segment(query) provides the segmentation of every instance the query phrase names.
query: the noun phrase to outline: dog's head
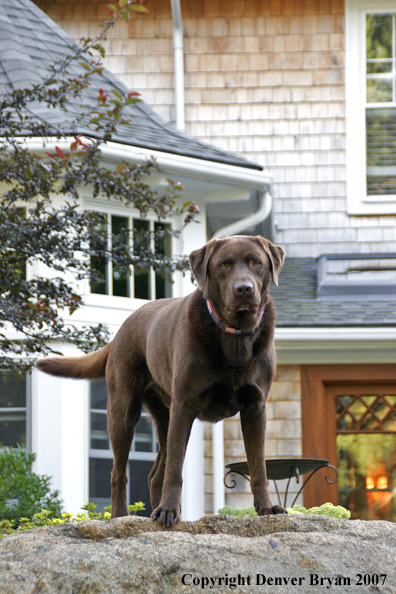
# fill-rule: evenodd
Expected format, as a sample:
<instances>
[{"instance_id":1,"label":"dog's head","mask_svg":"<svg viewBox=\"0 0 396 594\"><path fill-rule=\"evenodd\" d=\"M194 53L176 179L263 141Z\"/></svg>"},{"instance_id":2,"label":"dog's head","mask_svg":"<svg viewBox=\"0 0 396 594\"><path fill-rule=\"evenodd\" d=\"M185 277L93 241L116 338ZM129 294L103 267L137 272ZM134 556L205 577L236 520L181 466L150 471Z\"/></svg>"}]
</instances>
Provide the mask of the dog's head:
<instances>
[{"instance_id":1,"label":"dog's head","mask_svg":"<svg viewBox=\"0 0 396 594\"><path fill-rule=\"evenodd\" d=\"M190 254L190 262L193 272L206 299L210 299L213 303L217 312L225 323L247 332L256 326L258 313L263 296L268 288L270 273L274 282L277 286L279 273L284 263L285 252L282 247L274 244L260 236L232 236L224 238L211 240L206 245Z\"/></svg>"}]
</instances>

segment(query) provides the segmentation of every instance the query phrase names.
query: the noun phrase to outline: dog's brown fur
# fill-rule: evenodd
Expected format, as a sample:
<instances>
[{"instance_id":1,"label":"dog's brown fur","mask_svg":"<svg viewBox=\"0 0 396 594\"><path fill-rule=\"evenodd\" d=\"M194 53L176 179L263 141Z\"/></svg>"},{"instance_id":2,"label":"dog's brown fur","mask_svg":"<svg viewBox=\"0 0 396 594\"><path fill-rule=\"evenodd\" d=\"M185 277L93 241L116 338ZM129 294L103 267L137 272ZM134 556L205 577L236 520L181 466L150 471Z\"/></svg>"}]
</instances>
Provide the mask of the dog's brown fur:
<instances>
[{"instance_id":1,"label":"dog's brown fur","mask_svg":"<svg viewBox=\"0 0 396 594\"><path fill-rule=\"evenodd\" d=\"M200 287L184 298L164 299L148 303L132 314L123 324L112 342L100 351L82 357L43 359L36 364L40 370L58 376L95 379L106 377L108 389L108 427L114 454L112 477L112 517L128 515L126 500L126 469L133 433L144 405L156 423L159 451L149 477L150 496L153 509L152 517L167 527L179 521L183 462L192 424L196 418L213 422L232 416L239 412L251 479L255 507L259 515L285 513L282 507L273 505L268 491L264 450L266 415L266 401L275 372L276 360L274 345L274 307L268 291L270 273L276 285L284 259L284 250L261 237L235 236L211 241L190 255L191 266ZM206 299L210 299L219 318L224 324L246 332L254 329L254 333L240 335L228 334L215 325L208 312ZM258 310L265 304L264 316L259 321Z\"/></svg>"}]
</instances>

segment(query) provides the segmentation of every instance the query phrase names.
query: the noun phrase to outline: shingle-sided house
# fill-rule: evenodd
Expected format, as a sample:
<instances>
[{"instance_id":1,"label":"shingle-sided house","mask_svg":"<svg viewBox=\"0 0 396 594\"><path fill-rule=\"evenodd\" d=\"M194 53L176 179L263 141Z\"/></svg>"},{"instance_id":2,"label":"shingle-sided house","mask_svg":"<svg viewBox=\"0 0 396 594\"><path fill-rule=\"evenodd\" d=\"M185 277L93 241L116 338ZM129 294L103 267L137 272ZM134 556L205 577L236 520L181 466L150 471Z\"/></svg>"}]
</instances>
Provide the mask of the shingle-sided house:
<instances>
[{"instance_id":1,"label":"shingle-sided house","mask_svg":"<svg viewBox=\"0 0 396 594\"><path fill-rule=\"evenodd\" d=\"M198 181L189 168L198 163L240 172L253 183L257 176L273 176L271 214L261 232L286 248L287 258L277 286L270 289L277 306L276 343L279 369L270 395L266 453L270 458L298 457L328 459L341 471L338 483L327 483L324 476L331 471L321 469L304 489L304 504L317 506L328 500L341 503L361 517L396 519L396 231L394 126L396 109L395 64L395 4L387 0L238 0L182 0L147 0L148 15L136 15L127 23L119 23L107 41L106 67L129 87L140 91L146 102L167 122L180 121L180 91L185 104L185 130L205 145L205 161L194 152L167 160L169 145L160 149L163 164L186 162L185 182L191 191L207 181L205 171ZM69 388L53 384L34 398L53 404L54 394L63 394L56 401L62 426L62 440L37 403L32 432L33 449L43 440L40 452L58 443L58 458L44 457L40 470L52 474L66 501L77 502L88 495L89 423L99 411L89 412L89 388L73 385L72 404L66 394ZM252 214L269 210L256 198L249 197L250 213L235 190L217 187L195 198L203 208L203 225L185 238L185 252L233 222ZM36 4L73 37L93 34L108 13L107 0L95 0L83 4L73 0L36 0ZM207 426L204 439L205 513L214 512L213 493L223 489L228 504L239 508L252 504L247 482L239 478L235 489L224 489L218 463L218 446L212 447L212 427ZM246 459L237 418L224 422L224 463L238 462ZM115 303L116 297L87 294L88 310L109 317L101 303ZM247 161L224 163L206 153L208 144ZM114 321L120 322L125 310L110 306ZM76 409L79 413L76 435L68 433ZM58 460L63 460L65 474L60 477ZM224 209L220 201L236 199ZM197 452L201 436L189 450ZM185 488L185 511L190 499ZM40 422L44 430L34 437ZM150 155L156 143L145 148ZM184 51L184 61L174 60Z\"/></svg>"},{"instance_id":2,"label":"shingle-sided house","mask_svg":"<svg viewBox=\"0 0 396 594\"><path fill-rule=\"evenodd\" d=\"M76 511L89 499L102 506L109 504L112 457L106 426L106 383L73 382L53 379L34 371L30 377L15 383L13 379L2 374L0 405L0 446L24 442L36 455L35 471L52 476L52 485L60 490L66 508ZM125 116L130 121L130 126L120 125L113 139L102 147L103 162L110 167L122 161L141 162L153 155L162 170L151 175L149 181L152 186L160 188L168 176L182 182L188 190L183 198L196 201L202 212L201 223L188 227L169 249L174 254L188 253L207 242L206 210L212 210L211 225L219 230L237 221L240 229L267 235L271 227L271 177L257 164L187 136L166 122L143 102L128 106ZM38 82L47 74L50 62L69 54L74 42L62 29L28 0L10 1L0 2L0 92ZM84 296L85 308L75 316L75 324L106 322L113 334L131 312L150 299L183 295L194 289L189 278L175 275L173 285L154 273L131 275L129 281L121 282L108 263L103 283L82 283L79 288ZM144 500L149 514L147 477L156 455L155 433L145 414L139 424L130 455L129 472L134 478L130 481L129 502ZM190 466L195 472L186 473L184 513L185 517L204 515L203 424L198 424L193 434L190 449ZM85 186L80 193L81 206L97 210L103 214L113 230L121 223L130 228L155 229L158 224L153 214L142 220L137 212L103 196L94 197ZM61 129L71 136L81 132L86 138L95 137L95 131L81 125L78 129L68 127L79 109L76 103L69 104L67 113L37 104L32 105L34 116L50 123L55 132ZM81 103L87 103L98 95L99 89L125 91L126 87L107 70L96 74L91 86L82 94ZM44 148L41 139L29 138L25 141L33 151L49 151L53 145L69 147L70 140L49 141ZM165 222L167 226L178 228L181 222L176 218ZM15 392L14 399L5 398L9 389ZM70 346L58 345L65 353L71 350ZM41 269L35 264L30 273L39 273ZM83 67L77 63L76 72Z\"/></svg>"}]
</instances>

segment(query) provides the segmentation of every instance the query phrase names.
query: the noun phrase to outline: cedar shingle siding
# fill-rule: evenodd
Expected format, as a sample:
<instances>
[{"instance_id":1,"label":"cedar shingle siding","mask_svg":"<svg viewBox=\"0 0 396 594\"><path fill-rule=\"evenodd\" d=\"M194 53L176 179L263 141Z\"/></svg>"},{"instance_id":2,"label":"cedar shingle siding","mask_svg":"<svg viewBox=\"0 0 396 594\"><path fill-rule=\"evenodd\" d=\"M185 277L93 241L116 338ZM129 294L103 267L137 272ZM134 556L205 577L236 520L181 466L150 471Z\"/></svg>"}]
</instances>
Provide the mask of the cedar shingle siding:
<instances>
[{"instance_id":1,"label":"cedar shingle siding","mask_svg":"<svg viewBox=\"0 0 396 594\"><path fill-rule=\"evenodd\" d=\"M274 176L276 240L286 248L288 257L315 257L323 253L358 251L396 251L396 216L348 216L346 203L345 136L344 2L340 0L217 1L211 0L195 2L189 0L181 3L185 36L186 132L203 141L240 155L267 168ZM150 14L131 18L130 24L120 23L107 42L108 55L106 65L129 86L141 91L146 102L167 120L174 119L172 25L169 0L149 0L147 4ZM39 5L73 36L96 33L99 22L108 14L107 1L84 3L40 0Z\"/></svg>"}]
</instances>

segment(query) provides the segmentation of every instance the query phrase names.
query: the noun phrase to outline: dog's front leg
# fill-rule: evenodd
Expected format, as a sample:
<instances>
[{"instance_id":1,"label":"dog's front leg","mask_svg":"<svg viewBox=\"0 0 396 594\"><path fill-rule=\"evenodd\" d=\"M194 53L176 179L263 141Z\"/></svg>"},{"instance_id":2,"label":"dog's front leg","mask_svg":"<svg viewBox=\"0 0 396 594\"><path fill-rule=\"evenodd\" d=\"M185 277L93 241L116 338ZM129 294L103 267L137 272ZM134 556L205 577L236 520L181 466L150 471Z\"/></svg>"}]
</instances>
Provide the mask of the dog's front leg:
<instances>
[{"instance_id":1,"label":"dog's front leg","mask_svg":"<svg viewBox=\"0 0 396 594\"><path fill-rule=\"evenodd\" d=\"M186 450L193 422L195 418L187 408L175 403L171 405L167 444L167 451L165 473L161 500L159 506L155 509L151 515L152 519L157 521L165 527L174 526L181 518L180 512L181 507L182 470Z\"/></svg>"},{"instance_id":2,"label":"dog's front leg","mask_svg":"<svg viewBox=\"0 0 396 594\"><path fill-rule=\"evenodd\" d=\"M266 418L266 405L262 402L250 404L240 411L241 425L251 478L251 487L254 498L254 506L259 516L270 514L278 514L287 513L285 509L278 505L273 505L269 492L265 461L265 440Z\"/></svg>"}]
</instances>

